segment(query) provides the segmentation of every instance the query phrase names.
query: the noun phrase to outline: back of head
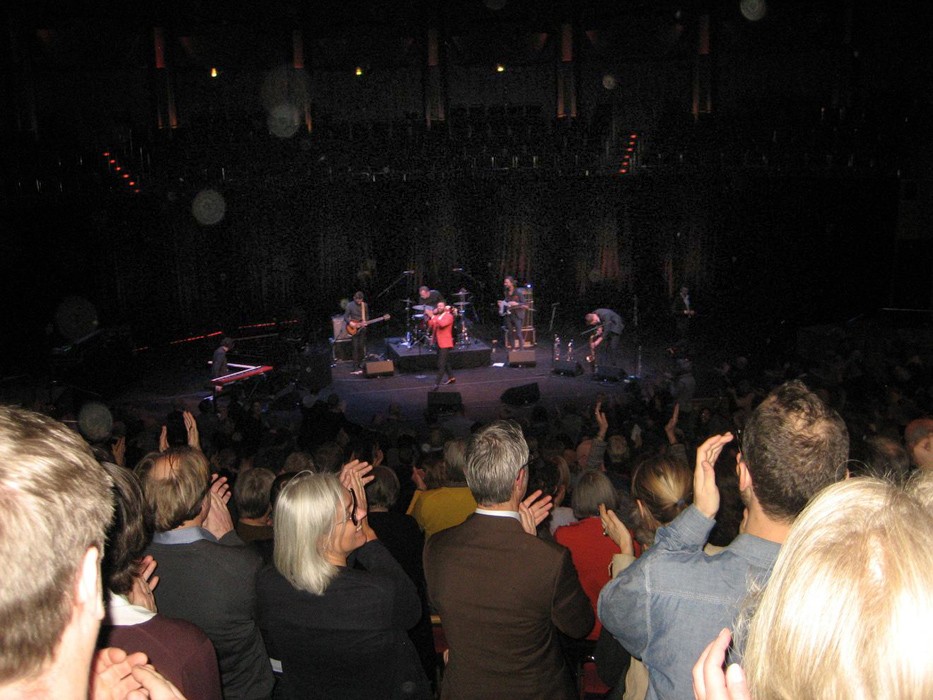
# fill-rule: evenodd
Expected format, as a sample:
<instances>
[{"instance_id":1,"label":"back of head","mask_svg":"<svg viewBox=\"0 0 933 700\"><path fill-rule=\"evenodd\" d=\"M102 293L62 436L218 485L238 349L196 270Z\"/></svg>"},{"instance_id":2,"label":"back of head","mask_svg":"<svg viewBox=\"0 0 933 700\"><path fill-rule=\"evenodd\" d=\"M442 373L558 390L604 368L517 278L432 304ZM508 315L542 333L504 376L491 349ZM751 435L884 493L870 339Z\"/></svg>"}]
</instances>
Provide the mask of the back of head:
<instances>
[{"instance_id":1,"label":"back of head","mask_svg":"<svg viewBox=\"0 0 933 700\"><path fill-rule=\"evenodd\" d=\"M602 471L592 470L586 470L580 477L573 491L571 501L574 516L579 520L599 515L599 505L603 504L607 509L616 510L618 500L616 492L609 478Z\"/></svg>"},{"instance_id":2,"label":"back of head","mask_svg":"<svg viewBox=\"0 0 933 700\"><path fill-rule=\"evenodd\" d=\"M637 467L632 479L632 497L642 504L653 521L648 521L639 513L638 519L646 530L652 532L659 526L671 523L693 500L693 475L690 469L679 460L666 456L653 456L642 461Z\"/></svg>"},{"instance_id":3,"label":"back of head","mask_svg":"<svg viewBox=\"0 0 933 700\"><path fill-rule=\"evenodd\" d=\"M370 507L374 509L389 509L396 503L400 490L400 482L394 470L385 466L381 465L374 468L372 472L373 480L365 486L367 501Z\"/></svg>"},{"instance_id":4,"label":"back of head","mask_svg":"<svg viewBox=\"0 0 933 700\"><path fill-rule=\"evenodd\" d=\"M466 461L466 481L478 505L494 505L504 503L511 499L514 485L521 469L526 466L528 459L528 449L520 426L512 421L496 421L474 434L471 438L467 448Z\"/></svg>"},{"instance_id":5,"label":"back of head","mask_svg":"<svg viewBox=\"0 0 933 700\"><path fill-rule=\"evenodd\" d=\"M316 470L322 473L335 473L339 472L343 455L343 451L338 443L332 441L321 444L313 450L313 461L316 466Z\"/></svg>"},{"instance_id":6,"label":"back of head","mask_svg":"<svg viewBox=\"0 0 933 700\"><path fill-rule=\"evenodd\" d=\"M296 451L290 453L285 460L281 473L297 473L303 471L316 471L313 457L309 453L301 451Z\"/></svg>"},{"instance_id":7,"label":"back of head","mask_svg":"<svg viewBox=\"0 0 933 700\"><path fill-rule=\"evenodd\" d=\"M142 459L136 467L135 472L140 481L148 510L152 518L153 526L156 532L165 532L179 527L183 522L194 519L199 514L210 484L209 463L200 451L184 447L170 449L161 453L151 453Z\"/></svg>"},{"instance_id":8,"label":"back of head","mask_svg":"<svg viewBox=\"0 0 933 700\"><path fill-rule=\"evenodd\" d=\"M286 483L277 497L274 518L274 563L277 570L297 588L321 595L338 570L325 559L325 551L336 527L337 515L342 506L343 488L335 474L302 473L295 475Z\"/></svg>"},{"instance_id":9,"label":"back of head","mask_svg":"<svg viewBox=\"0 0 933 700\"><path fill-rule=\"evenodd\" d=\"M78 415L78 428L82 436L90 443L102 443L110 438L113 427L113 417L108 407L98 402L87 402L81 408Z\"/></svg>"},{"instance_id":10,"label":"back of head","mask_svg":"<svg viewBox=\"0 0 933 700\"><path fill-rule=\"evenodd\" d=\"M444 460L446 467L446 477L448 485L462 485L465 481L466 451L467 441L462 438L457 438L446 441L443 451Z\"/></svg>"},{"instance_id":11,"label":"back of head","mask_svg":"<svg viewBox=\"0 0 933 700\"><path fill-rule=\"evenodd\" d=\"M234 496L238 511L241 517L252 518L261 518L267 514L270 508L271 488L276 477L272 471L258 466L238 476L234 488Z\"/></svg>"},{"instance_id":12,"label":"back of head","mask_svg":"<svg viewBox=\"0 0 933 700\"><path fill-rule=\"evenodd\" d=\"M933 666L930 662L928 639L933 619L933 516L927 504L898 486L883 480L860 476L831 486L816 497L797 518L781 551L770 580L750 622L744 665L754 698L933 698Z\"/></svg>"},{"instance_id":13,"label":"back of head","mask_svg":"<svg viewBox=\"0 0 933 700\"><path fill-rule=\"evenodd\" d=\"M72 616L76 577L89 547L103 551L105 531L111 519L113 508L108 477L80 436L52 419L22 409L0 406L0 560L4 581L0 591L0 686L37 674L51 659Z\"/></svg>"},{"instance_id":14,"label":"back of head","mask_svg":"<svg viewBox=\"0 0 933 700\"><path fill-rule=\"evenodd\" d=\"M802 383L795 380L778 387L754 410L746 425L742 443L743 458L752 477L752 487L764 513L774 520L791 521L800 513L810 499L821 490L844 476L848 457L849 443L848 431L840 416Z\"/></svg>"},{"instance_id":15,"label":"back of head","mask_svg":"<svg viewBox=\"0 0 933 700\"><path fill-rule=\"evenodd\" d=\"M137 571L137 562L150 541L152 528L141 487L135 475L127 469L108 463L103 464L113 483L113 492L115 507L113 519L107 532L107 544L102 563L104 586L114 593L125 595L131 591Z\"/></svg>"}]
</instances>

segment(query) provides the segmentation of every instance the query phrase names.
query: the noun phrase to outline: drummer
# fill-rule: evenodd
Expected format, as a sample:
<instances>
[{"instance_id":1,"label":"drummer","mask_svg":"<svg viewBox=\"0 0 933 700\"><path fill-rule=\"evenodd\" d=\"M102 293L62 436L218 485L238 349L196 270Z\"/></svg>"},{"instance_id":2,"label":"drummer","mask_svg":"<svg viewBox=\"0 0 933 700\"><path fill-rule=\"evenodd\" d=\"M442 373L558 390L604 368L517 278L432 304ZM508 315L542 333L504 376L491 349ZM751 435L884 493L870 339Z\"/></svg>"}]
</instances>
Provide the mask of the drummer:
<instances>
[{"instance_id":1,"label":"drummer","mask_svg":"<svg viewBox=\"0 0 933 700\"><path fill-rule=\"evenodd\" d=\"M419 289L419 305L414 308L424 312L430 318L439 301L445 300L439 291L431 289L427 286L421 286Z\"/></svg>"}]
</instances>

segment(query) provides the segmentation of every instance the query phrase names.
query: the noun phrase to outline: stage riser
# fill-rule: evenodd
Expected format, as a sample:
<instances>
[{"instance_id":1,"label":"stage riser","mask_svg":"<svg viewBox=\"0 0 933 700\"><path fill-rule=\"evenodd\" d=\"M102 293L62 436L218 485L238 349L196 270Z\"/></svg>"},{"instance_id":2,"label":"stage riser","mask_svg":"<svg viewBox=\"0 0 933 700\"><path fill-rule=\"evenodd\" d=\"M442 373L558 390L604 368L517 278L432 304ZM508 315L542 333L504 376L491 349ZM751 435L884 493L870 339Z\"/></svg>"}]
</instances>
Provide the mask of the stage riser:
<instances>
[{"instance_id":1,"label":"stage riser","mask_svg":"<svg viewBox=\"0 0 933 700\"><path fill-rule=\"evenodd\" d=\"M394 362L398 372L411 372L437 370L437 352L431 348L419 350L417 346L413 348L409 348L401 344L402 339L388 339L386 343L386 358ZM484 367L491 365L491 347L483 342L476 339L469 347L464 348L454 347L449 356L453 370L468 368Z\"/></svg>"}]
</instances>

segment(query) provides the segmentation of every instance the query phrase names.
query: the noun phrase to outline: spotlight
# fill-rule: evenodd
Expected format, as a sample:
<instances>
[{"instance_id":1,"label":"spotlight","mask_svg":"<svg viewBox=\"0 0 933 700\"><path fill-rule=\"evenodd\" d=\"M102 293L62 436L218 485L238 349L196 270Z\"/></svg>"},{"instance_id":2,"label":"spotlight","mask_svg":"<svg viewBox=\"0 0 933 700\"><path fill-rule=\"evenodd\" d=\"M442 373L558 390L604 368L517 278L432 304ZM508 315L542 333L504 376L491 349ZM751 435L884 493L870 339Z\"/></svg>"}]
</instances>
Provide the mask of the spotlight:
<instances>
[{"instance_id":1,"label":"spotlight","mask_svg":"<svg viewBox=\"0 0 933 700\"><path fill-rule=\"evenodd\" d=\"M500 63L501 64L497 64L495 69L497 73L502 73L506 70L504 65Z\"/></svg>"},{"instance_id":2,"label":"spotlight","mask_svg":"<svg viewBox=\"0 0 933 700\"><path fill-rule=\"evenodd\" d=\"M211 78L217 78L219 74L217 69L215 68L217 67L212 67L210 73Z\"/></svg>"},{"instance_id":3,"label":"spotlight","mask_svg":"<svg viewBox=\"0 0 933 700\"><path fill-rule=\"evenodd\" d=\"M358 66L355 69L355 74L358 78L359 77L363 75L363 71L362 67Z\"/></svg>"},{"instance_id":4,"label":"spotlight","mask_svg":"<svg viewBox=\"0 0 933 700\"><path fill-rule=\"evenodd\" d=\"M767 5L766 0L740 0L740 11L744 18L750 21L757 21L763 19L767 13Z\"/></svg>"}]
</instances>

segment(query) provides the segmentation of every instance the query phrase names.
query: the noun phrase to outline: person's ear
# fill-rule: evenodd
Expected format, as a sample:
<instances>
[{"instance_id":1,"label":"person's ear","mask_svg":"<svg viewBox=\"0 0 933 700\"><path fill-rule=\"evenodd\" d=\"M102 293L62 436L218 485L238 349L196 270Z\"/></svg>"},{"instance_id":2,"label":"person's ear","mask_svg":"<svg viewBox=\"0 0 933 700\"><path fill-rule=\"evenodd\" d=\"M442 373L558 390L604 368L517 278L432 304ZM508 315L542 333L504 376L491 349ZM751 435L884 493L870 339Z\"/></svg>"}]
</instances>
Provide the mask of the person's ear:
<instances>
[{"instance_id":1,"label":"person's ear","mask_svg":"<svg viewBox=\"0 0 933 700\"><path fill-rule=\"evenodd\" d=\"M741 452L739 452L736 457L736 471L738 479L738 486L740 491L744 491L751 487L752 483L752 478L746 462Z\"/></svg>"},{"instance_id":2,"label":"person's ear","mask_svg":"<svg viewBox=\"0 0 933 700\"><path fill-rule=\"evenodd\" d=\"M97 547L91 546L85 553L77 573L76 588L76 605L92 615L94 620L101 621L105 613L103 602L102 584L100 566L100 553Z\"/></svg>"}]
</instances>

